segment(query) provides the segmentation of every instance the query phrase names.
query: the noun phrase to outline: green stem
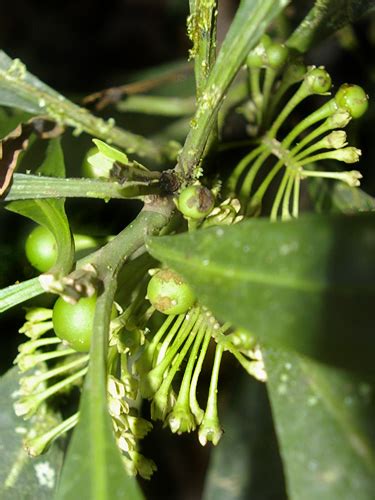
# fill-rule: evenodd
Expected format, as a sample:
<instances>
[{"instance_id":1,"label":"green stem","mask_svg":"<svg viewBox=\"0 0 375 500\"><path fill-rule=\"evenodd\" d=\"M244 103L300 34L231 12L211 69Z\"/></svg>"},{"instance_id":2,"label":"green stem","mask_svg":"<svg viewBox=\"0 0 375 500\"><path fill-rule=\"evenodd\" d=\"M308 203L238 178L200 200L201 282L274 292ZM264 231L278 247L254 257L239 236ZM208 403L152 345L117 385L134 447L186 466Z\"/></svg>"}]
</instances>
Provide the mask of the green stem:
<instances>
[{"instance_id":1,"label":"green stem","mask_svg":"<svg viewBox=\"0 0 375 500\"><path fill-rule=\"evenodd\" d=\"M288 148L295 138L302 133L302 132L316 123L325 119L333 114L335 108L337 108L335 101L332 99L319 108L314 112L309 115L296 126L293 129L284 139L282 143L283 148ZM298 146L299 150L301 149L300 143ZM302 142L307 143L305 138ZM315 134L314 130L311 134Z\"/></svg>"},{"instance_id":2,"label":"green stem","mask_svg":"<svg viewBox=\"0 0 375 500\"><path fill-rule=\"evenodd\" d=\"M236 166L228 179L227 184L228 189L231 193L235 193L237 184L241 176L248 165L253 160L260 154L265 150L265 145L262 144L252 151L245 156Z\"/></svg>"},{"instance_id":3,"label":"green stem","mask_svg":"<svg viewBox=\"0 0 375 500\"><path fill-rule=\"evenodd\" d=\"M288 220L291 218L290 213L289 206L290 208L290 200L293 188L295 177L295 173L290 171L288 180L283 201L282 210L282 220Z\"/></svg>"},{"instance_id":4,"label":"green stem","mask_svg":"<svg viewBox=\"0 0 375 500\"><path fill-rule=\"evenodd\" d=\"M24 174L14 174L13 181L9 190L0 201L5 202L16 200L53 198L73 198L77 197L84 198L95 198L107 200L112 199L137 198L156 193L161 190L158 186L158 182L144 183L129 182L122 186L118 182L97 180L82 178L67 178L47 177Z\"/></svg>"},{"instance_id":5,"label":"green stem","mask_svg":"<svg viewBox=\"0 0 375 500\"><path fill-rule=\"evenodd\" d=\"M294 188L293 199L293 209L292 214L293 212L293 217L298 218L299 214L299 208L300 188L300 184L301 178L300 180L300 175L297 174L295 178Z\"/></svg>"},{"instance_id":6,"label":"green stem","mask_svg":"<svg viewBox=\"0 0 375 500\"><path fill-rule=\"evenodd\" d=\"M195 69L196 91L197 99L199 99L204 89L212 67L215 61L216 51L216 8L217 10L216 0L206 1L208 0L195 0L191 5L191 14L188 20L188 32L190 37L193 42L193 47L190 53L195 60Z\"/></svg>"},{"instance_id":7,"label":"green stem","mask_svg":"<svg viewBox=\"0 0 375 500\"><path fill-rule=\"evenodd\" d=\"M280 184L271 210L271 214L270 217L271 221L276 221L279 208L289 177L290 173L287 169Z\"/></svg>"},{"instance_id":8,"label":"green stem","mask_svg":"<svg viewBox=\"0 0 375 500\"><path fill-rule=\"evenodd\" d=\"M251 199L251 204L255 206L261 202L266 191L274 178L283 166L284 164L283 160L278 160L278 161L270 171L262 182L261 184Z\"/></svg>"},{"instance_id":9,"label":"green stem","mask_svg":"<svg viewBox=\"0 0 375 500\"><path fill-rule=\"evenodd\" d=\"M286 104L277 117L267 135L272 138L276 137L277 132L286 119L299 103L306 98L308 94L305 87L302 84L299 88Z\"/></svg>"},{"instance_id":10,"label":"green stem","mask_svg":"<svg viewBox=\"0 0 375 500\"><path fill-rule=\"evenodd\" d=\"M198 381L202 368L203 364L208 348L212 335L211 329L207 328L204 337L203 343L201 347L197 363L196 363L193 375L191 380L189 396L189 401L191 410L199 424L202 421L204 413L200 407L198 402L196 393L197 389Z\"/></svg>"},{"instance_id":11,"label":"green stem","mask_svg":"<svg viewBox=\"0 0 375 500\"><path fill-rule=\"evenodd\" d=\"M259 126L262 119L263 97L262 93L260 89L260 81L261 69L259 68L253 67L249 69L249 80L251 92L252 99L255 105L256 109L257 122Z\"/></svg>"},{"instance_id":12,"label":"green stem","mask_svg":"<svg viewBox=\"0 0 375 500\"><path fill-rule=\"evenodd\" d=\"M58 123L73 127L77 134L82 131L133 152L143 157L147 157L156 161L162 161L159 147L146 138L126 131L114 126L113 120L106 121L91 114L88 110L73 103L26 71L25 67L18 59L12 60L2 52L2 67L8 67L0 70L0 81L3 86L29 103L35 114L46 115Z\"/></svg>"},{"instance_id":13,"label":"green stem","mask_svg":"<svg viewBox=\"0 0 375 500\"><path fill-rule=\"evenodd\" d=\"M184 98L176 97L169 97L149 95L132 95L116 104L116 109L121 112L129 112L172 117L178 117L193 114L196 107L195 98L191 97Z\"/></svg>"},{"instance_id":14,"label":"green stem","mask_svg":"<svg viewBox=\"0 0 375 500\"><path fill-rule=\"evenodd\" d=\"M197 324L197 329L198 333L195 338L194 344L190 353L189 358L184 374L183 379L181 383L180 389L176 403L183 406L189 404L189 390L195 364L197 357L198 351L201 344L206 331L206 327L202 325L203 320L201 319Z\"/></svg>"},{"instance_id":15,"label":"green stem","mask_svg":"<svg viewBox=\"0 0 375 500\"><path fill-rule=\"evenodd\" d=\"M158 351L154 356L152 366L156 366L161 363L167 351L170 344L176 333L185 319L185 314L180 314L177 318L173 326L168 333L168 334L164 340ZM156 344L155 347L156 349Z\"/></svg>"},{"instance_id":16,"label":"green stem","mask_svg":"<svg viewBox=\"0 0 375 500\"><path fill-rule=\"evenodd\" d=\"M271 92L277 73L273 68L267 67L265 71L265 77L263 85L263 101L262 105L263 111L262 113L263 117L266 115L269 107L269 101L271 96Z\"/></svg>"},{"instance_id":17,"label":"green stem","mask_svg":"<svg viewBox=\"0 0 375 500\"><path fill-rule=\"evenodd\" d=\"M168 372L159 389L160 392L165 394L169 392L169 389L176 374L180 367L180 366L192 344L203 321L198 318L196 321L187 338L185 335L184 343L183 347L176 357L173 359L173 363L169 363L170 368Z\"/></svg>"},{"instance_id":18,"label":"green stem","mask_svg":"<svg viewBox=\"0 0 375 500\"><path fill-rule=\"evenodd\" d=\"M249 196L251 191L254 180L258 172L264 163L271 153L268 151L264 151L258 158L249 171L245 178L243 183L241 187L240 195L241 201Z\"/></svg>"},{"instance_id":19,"label":"green stem","mask_svg":"<svg viewBox=\"0 0 375 500\"><path fill-rule=\"evenodd\" d=\"M27 450L29 455L34 456L32 457L38 456L48 447L50 443L71 429L77 424L79 417L79 412L77 412L41 436L25 440L25 446Z\"/></svg>"},{"instance_id":20,"label":"green stem","mask_svg":"<svg viewBox=\"0 0 375 500\"><path fill-rule=\"evenodd\" d=\"M284 2L278 1L275 6L275 0L264 0L260 2L241 2L230 28L222 45L216 61L212 68L193 119L193 125L189 133L179 159L177 170L180 175L188 179L193 178L199 173L198 167L201 161L207 141L216 124L218 112L228 88L250 51L255 45L264 31L266 26L277 16L284 6Z\"/></svg>"}]
</instances>

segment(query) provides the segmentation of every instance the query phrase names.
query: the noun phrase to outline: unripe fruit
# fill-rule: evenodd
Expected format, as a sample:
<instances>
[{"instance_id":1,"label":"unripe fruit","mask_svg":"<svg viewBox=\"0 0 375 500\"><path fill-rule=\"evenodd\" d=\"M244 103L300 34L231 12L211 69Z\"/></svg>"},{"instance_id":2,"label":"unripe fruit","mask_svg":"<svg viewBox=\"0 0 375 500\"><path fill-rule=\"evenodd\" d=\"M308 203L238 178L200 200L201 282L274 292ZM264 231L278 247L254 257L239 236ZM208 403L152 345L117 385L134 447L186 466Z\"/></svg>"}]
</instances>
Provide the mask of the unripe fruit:
<instances>
[{"instance_id":1,"label":"unripe fruit","mask_svg":"<svg viewBox=\"0 0 375 500\"><path fill-rule=\"evenodd\" d=\"M331 78L327 71L323 68L311 68L306 74L304 80L304 84L308 89L311 94L323 94L327 92L331 87Z\"/></svg>"},{"instance_id":2,"label":"unripe fruit","mask_svg":"<svg viewBox=\"0 0 375 500\"><path fill-rule=\"evenodd\" d=\"M148 285L147 292L147 297L156 310L168 315L182 314L188 311L193 305L196 299L194 293L190 287L179 274L169 269L161 269L152 277Z\"/></svg>"},{"instance_id":3,"label":"unripe fruit","mask_svg":"<svg viewBox=\"0 0 375 500\"><path fill-rule=\"evenodd\" d=\"M247 65L251 67L258 68L264 67L266 65L267 61L266 48L270 46L272 42L271 38L267 35L262 35L260 42L254 49L249 52L247 59Z\"/></svg>"},{"instance_id":4,"label":"unripe fruit","mask_svg":"<svg viewBox=\"0 0 375 500\"><path fill-rule=\"evenodd\" d=\"M201 185L192 185L182 190L178 198L178 208L185 217L198 220L204 218L210 213L214 206L215 200L214 196L210 190Z\"/></svg>"},{"instance_id":5,"label":"unripe fruit","mask_svg":"<svg viewBox=\"0 0 375 500\"><path fill-rule=\"evenodd\" d=\"M54 235L48 229L43 226L38 226L32 230L28 236L25 243L25 252L28 260L32 266L42 273L48 271L56 263L57 255L57 244Z\"/></svg>"},{"instance_id":6,"label":"unripe fruit","mask_svg":"<svg viewBox=\"0 0 375 500\"><path fill-rule=\"evenodd\" d=\"M287 59L289 52L288 48L281 44L277 43L273 43L268 47L266 49L266 53L268 61L269 66L274 69L278 69L282 67L285 63Z\"/></svg>"},{"instance_id":7,"label":"unripe fruit","mask_svg":"<svg viewBox=\"0 0 375 500\"><path fill-rule=\"evenodd\" d=\"M94 318L97 296L81 298L76 304L70 304L66 302L60 297L56 302L53 309L53 318L52 316L54 330L57 336L68 343L72 348L79 352L88 352L90 348L92 334L94 323ZM114 306L112 312L111 319L115 318L118 314Z\"/></svg>"},{"instance_id":8,"label":"unripe fruit","mask_svg":"<svg viewBox=\"0 0 375 500\"><path fill-rule=\"evenodd\" d=\"M343 109L350 113L353 118L358 118L363 115L366 111L368 107L368 98L364 90L360 86L352 84L342 84L335 96L335 100L339 108Z\"/></svg>"}]
</instances>

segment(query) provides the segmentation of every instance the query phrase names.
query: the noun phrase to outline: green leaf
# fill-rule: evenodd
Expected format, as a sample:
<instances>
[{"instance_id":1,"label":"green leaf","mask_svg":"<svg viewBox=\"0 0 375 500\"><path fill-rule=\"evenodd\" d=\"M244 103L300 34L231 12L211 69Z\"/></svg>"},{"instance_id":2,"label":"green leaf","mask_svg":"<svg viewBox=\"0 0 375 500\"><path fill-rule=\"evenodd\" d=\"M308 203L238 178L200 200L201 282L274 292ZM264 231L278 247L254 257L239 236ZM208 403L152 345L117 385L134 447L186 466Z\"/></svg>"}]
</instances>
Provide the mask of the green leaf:
<instances>
[{"instance_id":1,"label":"green leaf","mask_svg":"<svg viewBox=\"0 0 375 500\"><path fill-rule=\"evenodd\" d=\"M128 162L128 158L126 154L122 152L117 149L110 146L105 143L104 142L97 139L93 139L94 144L96 145L99 151L105 157L113 161L113 162L117 161L121 163L126 165Z\"/></svg>"},{"instance_id":2,"label":"green leaf","mask_svg":"<svg viewBox=\"0 0 375 500\"><path fill-rule=\"evenodd\" d=\"M271 22L289 2L289 0L242 0L223 42L204 89L197 105L197 110L193 121L194 125L191 129L184 146L179 162L183 172L189 172L199 164L208 138L215 123L219 109L230 85L238 72L249 52L256 44Z\"/></svg>"},{"instance_id":3,"label":"green leaf","mask_svg":"<svg viewBox=\"0 0 375 500\"><path fill-rule=\"evenodd\" d=\"M104 293L98 298L94 322L93 340L90 355L90 365L81 401L79 422L72 439L64 466L56 500L69 500L76 497L78 491L85 492L86 497L95 500L139 500L143 498L135 479L128 476L121 460L120 453L115 442L111 420L108 413L106 395L105 351L104 347L107 343L110 317L115 289L115 280L113 279L106 284Z\"/></svg>"},{"instance_id":4,"label":"green leaf","mask_svg":"<svg viewBox=\"0 0 375 500\"><path fill-rule=\"evenodd\" d=\"M44 293L44 291L38 279L39 278L33 278L23 282L12 285L9 286L0 290L0 313L1 313L12 307L32 298Z\"/></svg>"},{"instance_id":5,"label":"green leaf","mask_svg":"<svg viewBox=\"0 0 375 500\"><path fill-rule=\"evenodd\" d=\"M73 241L68 220L65 212L63 199L48 199L40 200L36 199L32 200L14 201L8 204L6 208L11 211L29 218L50 230L53 234L56 240L57 248L57 261L51 272L61 272L65 274L69 272L72 266L74 254L74 250ZM65 168L63 154L59 138L50 141L47 151L45 160L38 170L38 173L46 175L53 175L62 178L65 174Z\"/></svg>"},{"instance_id":6,"label":"green leaf","mask_svg":"<svg viewBox=\"0 0 375 500\"><path fill-rule=\"evenodd\" d=\"M361 370L374 370L375 337L373 333L373 314L375 299L375 215L371 213L352 216L308 216L289 222L271 223L266 219L248 220L230 227L220 227L179 235L151 239L148 243L150 254L179 271L193 287L202 303L209 307L216 316L253 332L262 344L292 349L325 361Z\"/></svg>"},{"instance_id":7,"label":"green leaf","mask_svg":"<svg viewBox=\"0 0 375 500\"><path fill-rule=\"evenodd\" d=\"M269 380L268 386L287 479L290 500L331 500L335 499L348 500L372 500L375 489L375 451L374 428L375 410L374 387L365 380L344 372L315 363L295 354L273 350L265 350L266 368Z\"/></svg>"},{"instance_id":8,"label":"green leaf","mask_svg":"<svg viewBox=\"0 0 375 500\"><path fill-rule=\"evenodd\" d=\"M53 444L47 453L37 458L28 457L22 446L23 432L27 426L23 420L14 414L12 398L18 389L18 381L19 377L17 367L13 367L0 380L0 398L2 402L0 416L0 496L2 500L26 500L30 499L50 500L55 489L62 463L63 455L62 449L57 444Z\"/></svg>"},{"instance_id":9,"label":"green leaf","mask_svg":"<svg viewBox=\"0 0 375 500\"><path fill-rule=\"evenodd\" d=\"M375 0L316 0L314 6L288 40L287 44L301 52L306 52L314 45L341 28L346 25L354 22L375 10Z\"/></svg>"},{"instance_id":10,"label":"green leaf","mask_svg":"<svg viewBox=\"0 0 375 500\"><path fill-rule=\"evenodd\" d=\"M320 213L357 213L360 211L375 211L375 199L358 187L351 187L342 182L327 182L323 179L312 179L308 181L309 193L314 205L316 211Z\"/></svg>"},{"instance_id":11,"label":"green leaf","mask_svg":"<svg viewBox=\"0 0 375 500\"><path fill-rule=\"evenodd\" d=\"M143 246L146 237L165 226L169 220L170 212L166 206L158 207L161 211L149 210L145 207L136 219L96 254L99 260L93 262L98 265L99 274L102 278L104 290L97 300L90 353L90 363L80 407L80 420L69 448L58 493L58 500L71 500L77 491L87 491L87 498L95 500L140 500L142 496L134 478L129 477L125 471L113 434L112 423L108 413L106 380L107 374L107 350L111 312L120 270L124 262L137 250Z\"/></svg>"},{"instance_id":12,"label":"green leaf","mask_svg":"<svg viewBox=\"0 0 375 500\"><path fill-rule=\"evenodd\" d=\"M265 386L242 372L233 374L231 378L236 380L225 406L220 411L220 418L224 433L219 445L212 450L204 488L203 500L266 500L273 499L282 500L286 499L281 462L278 450L273 423Z\"/></svg>"},{"instance_id":13,"label":"green leaf","mask_svg":"<svg viewBox=\"0 0 375 500\"><path fill-rule=\"evenodd\" d=\"M31 117L32 115L26 112L22 111L18 109L13 109L6 107L0 107L0 139L2 139L15 129L19 124L27 122Z\"/></svg>"},{"instance_id":14,"label":"green leaf","mask_svg":"<svg viewBox=\"0 0 375 500\"><path fill-rule=\"evenodd\" d=\"M0 50L0 104L17 108L33 114L47 116L59 123L73 127L77 133L83 131L124 148L131 152L135 152L139 155L159 161L161 157L159 147L144 137L126 131L114 126L113 120L106 121L91 114L87 109L80 107L67 99L30 73L19 59L13 60Z\"/></svg>"}]
</instances>

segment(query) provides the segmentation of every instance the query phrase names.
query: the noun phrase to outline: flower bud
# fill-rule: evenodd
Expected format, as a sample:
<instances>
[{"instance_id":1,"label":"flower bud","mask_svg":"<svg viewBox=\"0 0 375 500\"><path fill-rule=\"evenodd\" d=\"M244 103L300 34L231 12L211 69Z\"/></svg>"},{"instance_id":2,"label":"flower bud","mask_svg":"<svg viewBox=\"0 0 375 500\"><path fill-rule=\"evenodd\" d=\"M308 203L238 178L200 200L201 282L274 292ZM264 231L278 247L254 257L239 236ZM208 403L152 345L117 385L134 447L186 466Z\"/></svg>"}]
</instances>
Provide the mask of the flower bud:
<instances>
[{"instance_id":1,"label":"flower bud","mask_svg":"<svg viewBox=\"0 0 375 500\"><path fill-rule=\"evenodd\" d=\"M343 148L348 145L347 144L346 140L347 136L346 137L346 132L341 130L336 130L327 135L324 139L325 144L326 143L325 147L328 149L338 149Z\"/></svg>"},{"instance_id":2,"label":"flower bud","mask_svg":"<svg viewBox=\"0 0 375 500\"><path fill-rule=\"evenodd\" d=\"M351 120L352 118L349 112L342 109L337 109L332 116L328 117L326 122L327 126L331 129L338 128L345 128Z\"/></svg>"},{"instance_id":3,"label":"flower bud","mask_svg":"<svg viewBox=\"0 0 375 500\"><path fill-rule=\"evenodd\" d=\"M340 149L336 151L335 152L334 158L339 161L341 161L347 163L353 163L358 162L361 155L361 150L354 147L345 147L347 148Z\"/></svg>"}]
</instances>

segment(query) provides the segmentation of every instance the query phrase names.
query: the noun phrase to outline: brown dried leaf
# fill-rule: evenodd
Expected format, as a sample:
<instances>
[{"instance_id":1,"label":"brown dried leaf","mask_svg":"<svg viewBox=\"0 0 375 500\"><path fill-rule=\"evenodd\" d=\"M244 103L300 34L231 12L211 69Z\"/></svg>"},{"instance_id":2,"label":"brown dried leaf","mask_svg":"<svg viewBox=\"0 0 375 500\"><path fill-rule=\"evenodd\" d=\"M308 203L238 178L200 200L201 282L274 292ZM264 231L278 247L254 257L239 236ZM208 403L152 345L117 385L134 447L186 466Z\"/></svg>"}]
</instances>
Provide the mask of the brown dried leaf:
<instances>
[{"instance_id":1,"label":"brown dried leaf","mask_svg":"<svg viewBox=\"0 0 375 500\"><path fill-rule=\"evenodd\" d=\"M29 123L18 125L16 128L0 141L0 196L4 193L10 184L20 153L26 149L28 144L30 135L33 131L33 126Z\"/></svg>"}]
</instances>

